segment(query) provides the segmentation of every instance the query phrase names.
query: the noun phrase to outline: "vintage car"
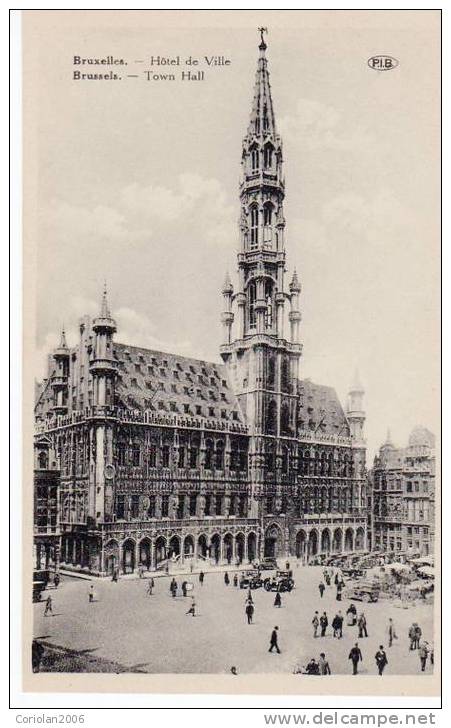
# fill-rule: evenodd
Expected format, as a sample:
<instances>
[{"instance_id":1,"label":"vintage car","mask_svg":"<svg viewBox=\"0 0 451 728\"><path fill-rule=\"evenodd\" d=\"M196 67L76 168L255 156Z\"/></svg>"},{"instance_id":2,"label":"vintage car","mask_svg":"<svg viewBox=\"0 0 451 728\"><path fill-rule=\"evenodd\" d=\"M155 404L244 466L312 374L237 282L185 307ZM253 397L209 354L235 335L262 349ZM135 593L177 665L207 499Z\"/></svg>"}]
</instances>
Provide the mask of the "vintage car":
<instances>
[{"instance_id":1,"label":"vintage car","mask_svg":"<svg viewBox=\"0 0 451 728\"><path fill-rule=\"evenodd\" d=\"M355 600L367 602L377 602L379 598L379 588L377 584L363 583L357 582L348 586L343 595L345 598Z\"/></svg>"},{"instance_id":2,"label":"vintage car","mask_svg":"<svg viewBox=\"0 0 451 728\"><path fill-rule=\"evenodd\" d=\"M366 573L366 569L355 567L342 568L342 574L344 578L351 579L356 579L360 577L365 577Z\"/></svg>"},{"instance_id":3,"label":"vintage car","mask_svg":"<svg viewBox=\"0 0 451 728\"><path fill-rule=\"evenodd\" d=\"M49 569L42 569L40 570L34 570L33 575L33 582L37 581L44 582L46 587L49 582L51 577L51 573Z\"/></svg>"},{"instance_id":4,"label":"vintage car","mask_svg":"<svg viewBox=\"0 0 451 728\"><path fill-rule=\"evenodd\" d=\"M260 571L267 570L274 570L278 568L277 562L275 558L268 557L254 564L254 568Z\"/></svg>"},{"instance_id":5,"label":"vintage car","mask_svg":"<svg viewBox=\"0 0 451 728\"><path fill-rule=\"evenodd\" d=\"M33 602L37 602L41 601L42 597L42 592L44 591L46 587L46 582L37 580L39 581L34 580L33 583Z\"/></svg>"},{"instance_id":6,"label":"vintage car","mask_svg":"<svg viewBox=\"0 0 451 728\"><path fill-rule=\"evenodd\" d=\"M255 569L256 570L249 570L242 573L239 580L239 586L241 590L247 588L252 589L256 589L262 587L263 582L259 574L259 571Z\"/></svg>"},{"instance_id":7,"label":"vintage car","mask_svg":"<svg viewBox=\"0 0 451 728\"><path fill-rule=\"evenodd\" d=\"M268 577L264 580L263 585L266 591L270 591L283 592L287 591L289 592L293 589L295 584L290 572L277 571L275 576L271 577Z\"/></svg>"}]
</instances>

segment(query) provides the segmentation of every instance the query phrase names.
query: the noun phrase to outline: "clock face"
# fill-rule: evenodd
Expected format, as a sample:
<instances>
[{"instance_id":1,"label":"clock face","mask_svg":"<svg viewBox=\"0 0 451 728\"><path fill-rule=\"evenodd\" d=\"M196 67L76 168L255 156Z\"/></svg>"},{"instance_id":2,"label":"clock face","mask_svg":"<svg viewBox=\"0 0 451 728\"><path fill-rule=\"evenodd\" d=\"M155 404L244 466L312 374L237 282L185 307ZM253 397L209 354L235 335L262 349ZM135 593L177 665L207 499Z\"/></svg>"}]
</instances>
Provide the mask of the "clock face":
<instances>
[{"instance_id":1,"label":"clock face","mask_svg":"<svg viewBox=\"0 0 451 728\"><path fill-rule=\"evenodd\" d=\"M114 478L115 473L115 469L114 465L110 464L107 464L104 469L104 474L106 479L111 480Z\"/></svg>"}]
</instances>

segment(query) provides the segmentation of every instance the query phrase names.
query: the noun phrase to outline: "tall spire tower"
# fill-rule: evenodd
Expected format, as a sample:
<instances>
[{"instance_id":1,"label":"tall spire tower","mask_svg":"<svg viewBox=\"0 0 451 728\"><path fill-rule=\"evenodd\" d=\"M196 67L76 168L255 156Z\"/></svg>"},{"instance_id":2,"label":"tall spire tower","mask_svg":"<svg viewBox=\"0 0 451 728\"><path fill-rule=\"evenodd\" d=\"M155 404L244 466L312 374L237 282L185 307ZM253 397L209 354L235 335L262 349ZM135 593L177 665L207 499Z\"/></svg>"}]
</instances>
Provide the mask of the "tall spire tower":
<instances>
[{"instance_id":1,"label":"tall spire tower","mask_svg":"<svg viewBox=\"0 0 451 728\"><path fill-rule=\"evenodd\" d=\"M234 295L230 285L224 288L225 309L222 318L225 329L221 355L227 365L251 431L256 434L295 435L297 382L301 349L299 342L299 328L300 314L298 308L300 287L298 276L294 276L288 291L285 291L285 242L284 237L285 221L283 207L285 192L282 165L282 141L277 133L266 54L267 46L264 38L265 28L259 28L261 37L250 120L242 146L241 166L242 170L239 193L241 211L240 218L240 244L238 256L238 284ZM290 340L285 339L286 303L290 304Z\"/></svg>"}]
</instances>

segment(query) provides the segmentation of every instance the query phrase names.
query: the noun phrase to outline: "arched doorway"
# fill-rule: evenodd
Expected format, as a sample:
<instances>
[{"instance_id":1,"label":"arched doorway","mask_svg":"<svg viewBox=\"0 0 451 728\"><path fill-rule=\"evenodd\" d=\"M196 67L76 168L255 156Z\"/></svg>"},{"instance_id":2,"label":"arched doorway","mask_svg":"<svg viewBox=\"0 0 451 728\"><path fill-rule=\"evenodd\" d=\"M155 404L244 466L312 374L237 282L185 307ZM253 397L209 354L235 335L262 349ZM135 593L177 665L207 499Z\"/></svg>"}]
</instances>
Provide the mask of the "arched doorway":
<instances>
[{"instance_id":1,"label":"arched doorway","mask_svg":"<svg viewBox=\"0 0 451 728\"><path fill-rule=\"evenodd\" d=\"M140 541L139 546L139 561L140 565L144 567L147 571L151 569L151 542L149 538L145 537Z\"/></svg>"},{"instance_id":2,"label":"arched doorway","mask_svg":"<svg viewBox=\"0 0 451 728\"><path fill-rule=\"evenodd\" d=\"M331 543L330 532L327 528L322 531L321 536L321 552L327 554L330 552Z\"/></svg>"},{"instance_id":3,"label":"arched doorway","mask_svg":"<svg viewBox=\"0 0 451 728\"><path fill-rule=\"evenodd\" d=\"M198 539L198 555L204 558L206 558L208 553L208 549L207 540L206 536L203 534L201 534Z\"/></svg>"},{"instance_id":4,"label":"arched doorway","mask_svg":"<svg viewBox=\"0 0 451 728\"><path fill-rule=\"evenodd\" d=\"M180 555L180 537L173 535L169 542L169 545L168 558L173 559L174 559Z\"/></svg>"},{"instance_id":5,"label":"arched doorway","mask_svg":"<svg viewBox=\"0 0 451 728\"><path fill-rule=\"evenodd\" d=\"M354 533L352 529L351 528L347 528L345 534L345 543L344 550L347 551L351 551L353 550L354 542Z\"/></svg>"},{"instance_id":6,"label":"arched doorway","mask_svg":"<svg viewBox=\"0 0 451 728\"><path fill-rule=\"evenodd\" d=\"M281 557L283 550L282 546L283 544L283 539L280 527L276 524L273 524L268 527L265 533L264 552L265 557L274 558Z\"/></svg>"},{"instance_id":7,"label":"arched doorway","mask_svg":"<svg viewBox=\"0 0 451 728\"><path fill-rule=\"evenodd\" d=\"M107 574L111 575L115 572L119 565L119 543L115 540L110 540L105 546L104 555L105 553L105 569Z\"/></svg>"},{"instance_id":8,"label":"arched doorway","mask_svg":"<svg viewBox=\"0 0 451 728\"><path fill-rule=\"evenodd\" d=\"M256 558L256 544L257 542L255 533L252 532L248 534L248 559L249 563L252 563Z\"/></svg>"},{"instance_id":9,"label":"arched doorway","mask_svg":"<svg viewBox=\"0 0 451 728\"><path fill-rule=\"evenodd\" d=\"M309 534L308 545L308 553L309 557L314 556L318 553L318 534L316 530L312 530Z\"/></svg>"},{"instance_id":10,"label":"arched doorway","mask_svg":"<svg viewBox=\"0 0 451 728\"><path fill-rule=\"evenodd\" d=\"M158 567L159 563L167 559L166 548L166 540L163 536L159 536L155 542L155 546L156 566Z\"/></svg>"},{"instance_id":11,"label":"arched doorway","mask_svg":"<svg viewBox=\"0 0 451 728\"><path fill-rule=\"evenodd\" d=\"M194 540L193 536L189 535L185 537L184 542L184 556L190 558L194 556Z\"/></svg>"},{"instance_id":12,"label":"arched doorway","mask_svg":"<svg viewBox=\"0 0 451 728\"><path fill-rule=\"evenodd\" d=\"M342 551L342 533L341 529L335 529L333 536L332 549L333 553L338 553Z\"/></svg>"},{"instance_id":13,"label":"arched doorway","mask_svg":"<svg viewBox=\"0 0 451 728\"><path fill-rule=\"evenodd\" d=\"M211 539L211 556L214 560L216 564L219 563L220 557L220 538L219 534L214 534Z\"/></svg>"},{"instance_id":14,"label":"arched doorway","mask_svg":"<svg viewBox=\"0 0 451 728\"><path fill-rule=\"evenodd\" d=\"M127 539L122 546L122 555L123 574L133 573L135 569L135 542L131 539Z\"/></svg>"},{"instance_id":15,"label":"arched doorway","mask_svg":"<svg viewBox=\"0 0 451 728\"><path fill-rule=\"evenodd\" d=\"M306 554L306 535L305 531L301 530L296 534L296 546L295 550L297 558L303 559Z\"/></svg>"},{"instance_id":16,"label":"arched doorway","mask_svg":"<svg viewBox=\"0 0 451 728\"><path fill-rule=\"evenodd\" d=\"M365 537L364 530L361 526L357 530L355 540L355 549L356 551L361 550L363 550L365 546Z\"/></svg>"},{"instance_id":17,"label":"arched doorway","mask_svg":"<svg viewBox=\"0 0 451 728\"><path fill-rule=\"evenodd\" d=\"M235 540L236 544L236 557L240 565L244 559L245 545L245 537L243 533L238 533Z\"/></svg>"},{"instance_id":18,"label":"arched doorway","mask_svg":"<svg viewBox=\"0 0 451 728\"><path fill-rule=\"evenodd\" d=\"M229 533L224 536L223 542L224 548L223 554L228 564L230 564L232 560L233 556L233 535Z\"/></svg>"}]
</instances>

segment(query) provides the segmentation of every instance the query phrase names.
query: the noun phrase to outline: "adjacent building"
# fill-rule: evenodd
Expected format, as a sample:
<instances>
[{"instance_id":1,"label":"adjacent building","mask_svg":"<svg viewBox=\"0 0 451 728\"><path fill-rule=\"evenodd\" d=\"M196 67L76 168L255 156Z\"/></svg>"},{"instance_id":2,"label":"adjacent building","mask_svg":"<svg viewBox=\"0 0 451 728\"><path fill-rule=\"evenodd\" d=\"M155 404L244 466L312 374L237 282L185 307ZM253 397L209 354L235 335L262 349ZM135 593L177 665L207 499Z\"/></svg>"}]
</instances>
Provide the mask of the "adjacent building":
<instances>
[{"instance_id":1,"label":"adjacent building","mask_svg":"<svg viewBox=\"0 0 451 728\"><path fill-rule=\"evenodd\" d=\"M372 491L373 507L373 546L375 550L399 552L424 556L434 554L435 522L435 439L433 434L423 427L416 427L410 435L407 448L395 448L388 433L386 441L380 448L369 476Z\"/></svg>"},{"instance_id":2,"label":"adjacent building","mask_svg":"<svg viewBox=\"0 0 451 728\"><path fill-rule=\"evenodd\" d=\"M131 573L140 565L155 570L168 560L203 559L216 563L249 562L261 557L294 555L307 560L319 554L367 549L367 518L363 390L357 378L352 386L345 412L333 388L300 378L302 347L300 340L300 279L294 270L287 285L282 141L276 129L265 44L262 36L250 120L241 151L239 248L235 286L227 274L222 290L224 305L222 316L223 341L218 362L209 362L123 344L104 291L98 318L81 321L78 345L69 349L64 336L50 358L48 376L39 389L36 404L36 485L50 462L58 475L59 542L53 551L64 566L106 575L116 568Z\"/></svg>"}]
</instances>

